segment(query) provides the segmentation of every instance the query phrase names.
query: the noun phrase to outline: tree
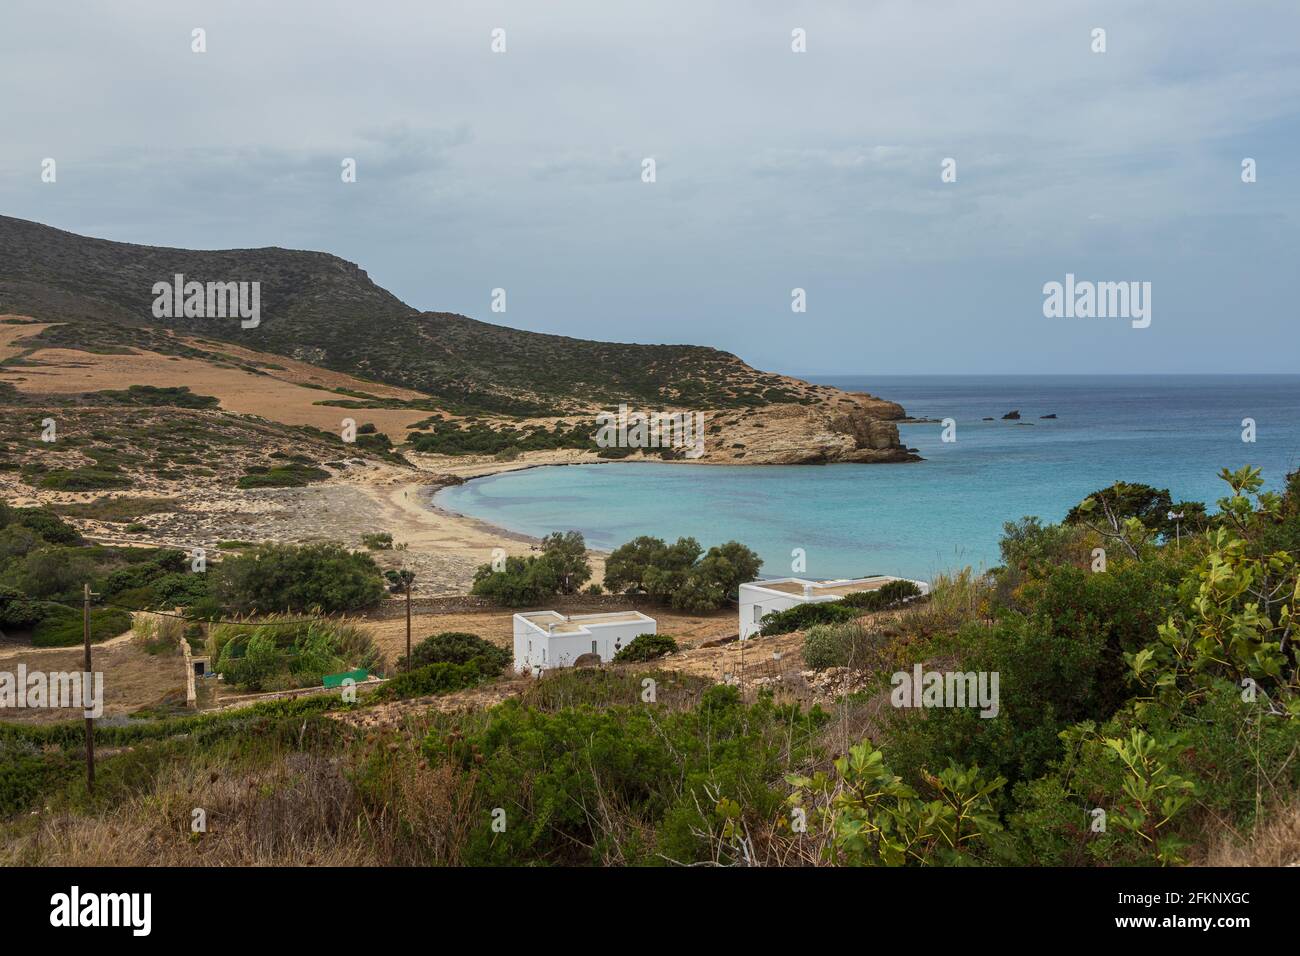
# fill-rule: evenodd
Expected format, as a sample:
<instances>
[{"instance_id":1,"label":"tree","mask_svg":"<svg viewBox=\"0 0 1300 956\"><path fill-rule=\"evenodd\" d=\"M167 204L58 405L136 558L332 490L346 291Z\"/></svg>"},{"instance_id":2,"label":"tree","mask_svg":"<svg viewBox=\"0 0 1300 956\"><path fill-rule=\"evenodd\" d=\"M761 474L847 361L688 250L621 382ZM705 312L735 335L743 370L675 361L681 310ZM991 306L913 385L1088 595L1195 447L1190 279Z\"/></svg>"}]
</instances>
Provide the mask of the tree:
<instances>
[{"instance_id":1,"label":"tree","mask_svg":"<svg viewBox=\"0 0 1300 956\"><path fill-rule=\"evenodd\" d=\"M667 545L663 539L641 536L615 550L606 561L605 586L612 591L640 591L666 603L672 593L682 585L686 575L698 559L702 549L694 538L682 537L672 546Z\"/></svg>"},{"instance_id":2,"label":"tree","mask_svg":"<svg viewBox=\"0 0 1300 956\"><path fill-rule=\"evenodd\" d=\"M575 594L591 577L591 569L586 557L585 540L579 531L549 533L543 540L541 556L508 557L504 568L498 571L490 564L481 565L475 572L471 593L491 599L505 606L516 607L534 605L558 594Z\"/></svg>"},{"instance_id":3,"label":"tree","mask_svg":"<svg viewBox=\"0 0 1300 956\"><path fill-rule=\"evenodd\" d=\"M575 530L564 532L553 532L542 539L542 559L550 564L555 576L559 593L568 595L577 593L592 576L592 571L587 559L585 541L583 535Z\"/></svg>"},{"instance_id":4,"label":"tree","mask_svg":"<svg viewBox=\"0 0 1300 956\"><path fill-rule=\"evenodd\" d=\"M1117 537L1112 532L1120 530L1127 521L1135 519L1148 529L1168 540L1178 534L1205 530L1209 524L1205 505L1201 502L1187 501L1173 502L1169 491L1144 484L1118 481L1106 488L1098 490L1070 509L1063 522L1068 525L1085 525L1108 537ZM1096 523L1099 514L1105 517L1105 523L1099 527Z\"/></svg>"},{"instance_id":5,"label":"tree","mask_svg":"<svg viewBox=\"0 0 1300 956\"><path fill-rule=\"evenodd\" d=\"M662 539L641 536L615 550L606 561L605 586L612 591L641 592L659 602L681 610L696 611L714 610L737 596L739 585L756 577L762 562L754 551L734 540L712 548L701 558L701 548L694 538L683 537L670 547Z\"/></svg>"},{"instance_id":6,"label":"tree","mask_svg":"<svg viewBox=\"0 0 1300 956\"><path fill-rule=\"evenodd\" d=\"M214 576L214 593L222 603L239 613L267 613L279 611L307 612L317 609L325 613L357 610L375 605L384 593L383 577L369 554L351 552L339 544L323 543L302 546L287 544L265 544L244 553L227 557L211 572Z\"/></svg>"}]
</instances>

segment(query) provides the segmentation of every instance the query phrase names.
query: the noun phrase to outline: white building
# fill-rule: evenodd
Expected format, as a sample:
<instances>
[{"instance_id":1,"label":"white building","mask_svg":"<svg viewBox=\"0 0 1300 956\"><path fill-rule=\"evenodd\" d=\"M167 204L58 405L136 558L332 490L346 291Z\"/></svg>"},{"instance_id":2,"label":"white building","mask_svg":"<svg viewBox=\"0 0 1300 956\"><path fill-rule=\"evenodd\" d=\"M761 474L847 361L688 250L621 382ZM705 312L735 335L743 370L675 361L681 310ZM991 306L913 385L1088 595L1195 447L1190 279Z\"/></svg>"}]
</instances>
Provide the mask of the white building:
<instances>
[{"instance_id":1,"label":"white building","mask_svg":"<svg viewBox=\"0 0 1300 956\"><path fill-rule=\"evenodd\" d=\"M888 583L900 579L890 576L877 575L862 578L814 581L794 577L745 583L739 586L739 636L743 641L760 631L762 617L770 613L787 610L801 604L837 601L848 594L876 590ZM924 595L929 592L928 582L914 581Z\"/></svg>"},{"instance_id":2,"label":"white building","mask_svg":"<svg viewBox=\"0 0 1300 956\"><path fill-rule=\"evenodd\" d=\"M571 666L581 654L595 653L603 661L607 661L640 634L656 634L656 620L635 610L566 616L552 610L518 613L513 616L514 644L514 666L517 671L532 671Z\"/></svg>"}]
</instances>

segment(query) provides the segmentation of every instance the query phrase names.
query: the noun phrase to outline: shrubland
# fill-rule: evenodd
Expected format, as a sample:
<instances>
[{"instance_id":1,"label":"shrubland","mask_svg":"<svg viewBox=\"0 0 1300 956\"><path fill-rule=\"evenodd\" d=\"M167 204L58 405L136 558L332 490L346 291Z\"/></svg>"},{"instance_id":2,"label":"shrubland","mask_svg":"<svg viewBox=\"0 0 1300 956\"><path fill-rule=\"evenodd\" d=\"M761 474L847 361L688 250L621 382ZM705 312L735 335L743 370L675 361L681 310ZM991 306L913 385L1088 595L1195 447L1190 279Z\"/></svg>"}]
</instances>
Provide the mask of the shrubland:
<instances>
[{"instance_id":1,"label":"shrubland","mask_svg":"<svg viewBox=\"0 0 1300 956\"><path fill-rule=\"evenodd\" d=\"M1300 697L1294 631L1299 601L1300 477L1290 476L1282 493L1265 493L1258 471L1224 472L1228 490L1201 530L1169 536L1109 503L1080 504L1081 521L1054 526L1030 518L1007 526L1002 565L986 577L963 572L935 582L931 595L882 610L847 607L853 618L810 628L804 653L867 674L866 688L820 708L637 663L545 675L499 706L474 711L413 708L388 723L361 720L372 702L441 694L499 679L464 635L439 635L385 691L350 705L331 694L268 709L106 727L101 791L88 796L77 774L77 724L0 729L4 861L82 865L99 862L248 863L754 865L1174 865L1211 860L1297 862L1296 793L1300 788ZM991 719L967 707L891 708L891 670L998 672L1001 706ZM188 808L218 807L201 837L188 833Z\"/></svg>"}]
</instances>

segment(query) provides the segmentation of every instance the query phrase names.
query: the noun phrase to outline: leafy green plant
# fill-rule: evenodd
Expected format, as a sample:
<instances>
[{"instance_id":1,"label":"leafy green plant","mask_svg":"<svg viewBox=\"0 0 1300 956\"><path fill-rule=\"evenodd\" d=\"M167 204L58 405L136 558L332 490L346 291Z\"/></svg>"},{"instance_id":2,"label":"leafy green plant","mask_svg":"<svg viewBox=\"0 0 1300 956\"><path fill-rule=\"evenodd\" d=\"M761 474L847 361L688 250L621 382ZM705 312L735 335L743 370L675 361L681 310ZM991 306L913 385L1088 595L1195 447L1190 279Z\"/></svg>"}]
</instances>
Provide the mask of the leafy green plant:
<instances>
[{"instance_id":1,"label":"leafy green plant","mask_svg":"<svg viewBox=\"0 0 1300 956\"><path fill-rule=\"evenodd\" d=\"M806 629L818 624L831 624L851 621L860 615L863 611L837 601L800 604L783 611L770 612L762 617L760 624L760 635L765 637L785 634Z\"/></svg>"},{"instance_id":2,"label":"leafy green plant","mask_svg":"<svg viewBox=\"0 0 1300 956\"><path fill-rule=\"evenodd\" d=\"M337 544L323 543L309 545L265 544L226 557L208 573L213 576L212 592L222 604L238 613L267 613L283 611L309 612L315 609L325 613L359 610L376 605L384 594L383 578L373 558L367 554L351 552Z\"/></svg>"},{"instance_id":3,"label":"leafy green plant","mask_svg":"<svg viewBox=\"0 0 1300 956\"><path fill-rule=\"evenodd\" d=\"M864 740L834 761L835 776L819 771L811 777L791 773L785 779L794 788L787 802L806 816L811 809L826 839L825 853L832 862L850 865L952 864L975 852L1002 828L991 797L1007 783L1004 777L985 778L977 767L964 768L953 765L937 774L924 773L925 794L919 794L888 769L882 752Z\"/></svg>"},{"instance_id":4,"label":"leafy green plant","mask_svg":"<svg viewBox=\"0 0 1300 956\"><path fill-rule=\"evenodd\" d=\"M620 663L627 662L644 662L677 652L679 648L676 641L670 636L657 634L640 634L615 653L613 660Z\"/></svg>"},{"instance_id":5,"label":"leafy green plant","mask_svg":"<svg viewBox=\"0 0 1300 956\"><path fill-rule=\"evenodd\" d=\"M436 663L451 663L462 664L478 660L487 669L494 668L498 672L505 668L512 659L511 652L471 633L459 632L442 632L423 639L412 650L412 660L408 663L404 657L398 659L398 670L406 671Z\"/></svg>"}]
</instances>

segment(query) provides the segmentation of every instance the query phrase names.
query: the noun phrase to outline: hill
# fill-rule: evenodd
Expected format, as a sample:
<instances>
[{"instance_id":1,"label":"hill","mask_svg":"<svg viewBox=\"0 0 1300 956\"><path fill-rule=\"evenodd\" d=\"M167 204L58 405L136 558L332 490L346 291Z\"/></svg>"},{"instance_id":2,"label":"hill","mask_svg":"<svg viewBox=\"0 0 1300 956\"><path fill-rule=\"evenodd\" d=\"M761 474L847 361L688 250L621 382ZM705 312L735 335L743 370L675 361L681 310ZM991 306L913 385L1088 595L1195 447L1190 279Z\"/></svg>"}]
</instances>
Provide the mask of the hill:
<instances>
[{"instance_id":1,"label":"hill","mask_svg":"<svg viewBox=\"0 0 1300 956\"><path fill-rule=\"evenodd\" d=\"M757 371L730 353L702 346L605 343L517 330L450 313L417 311L374 283L359 266L327 253L270 248L203 251L146 246L86 237L29 221L0 216L0 312L69 324L45 331L41 341L49 346L156 347L158 338L142 330L156 327L228 342L423 393L448 410L532 417L563 414L626 403L698 409L742 409L784 404L815 406L844 395L784 376ZM260 282L261 324L245 329L238 320L179 316L159 319L152 313L154 283L171 281L177 273L194 282ZM857 395L853 400L871 420L903 418L901 406Z\"/></svg>"}]
</instances>

